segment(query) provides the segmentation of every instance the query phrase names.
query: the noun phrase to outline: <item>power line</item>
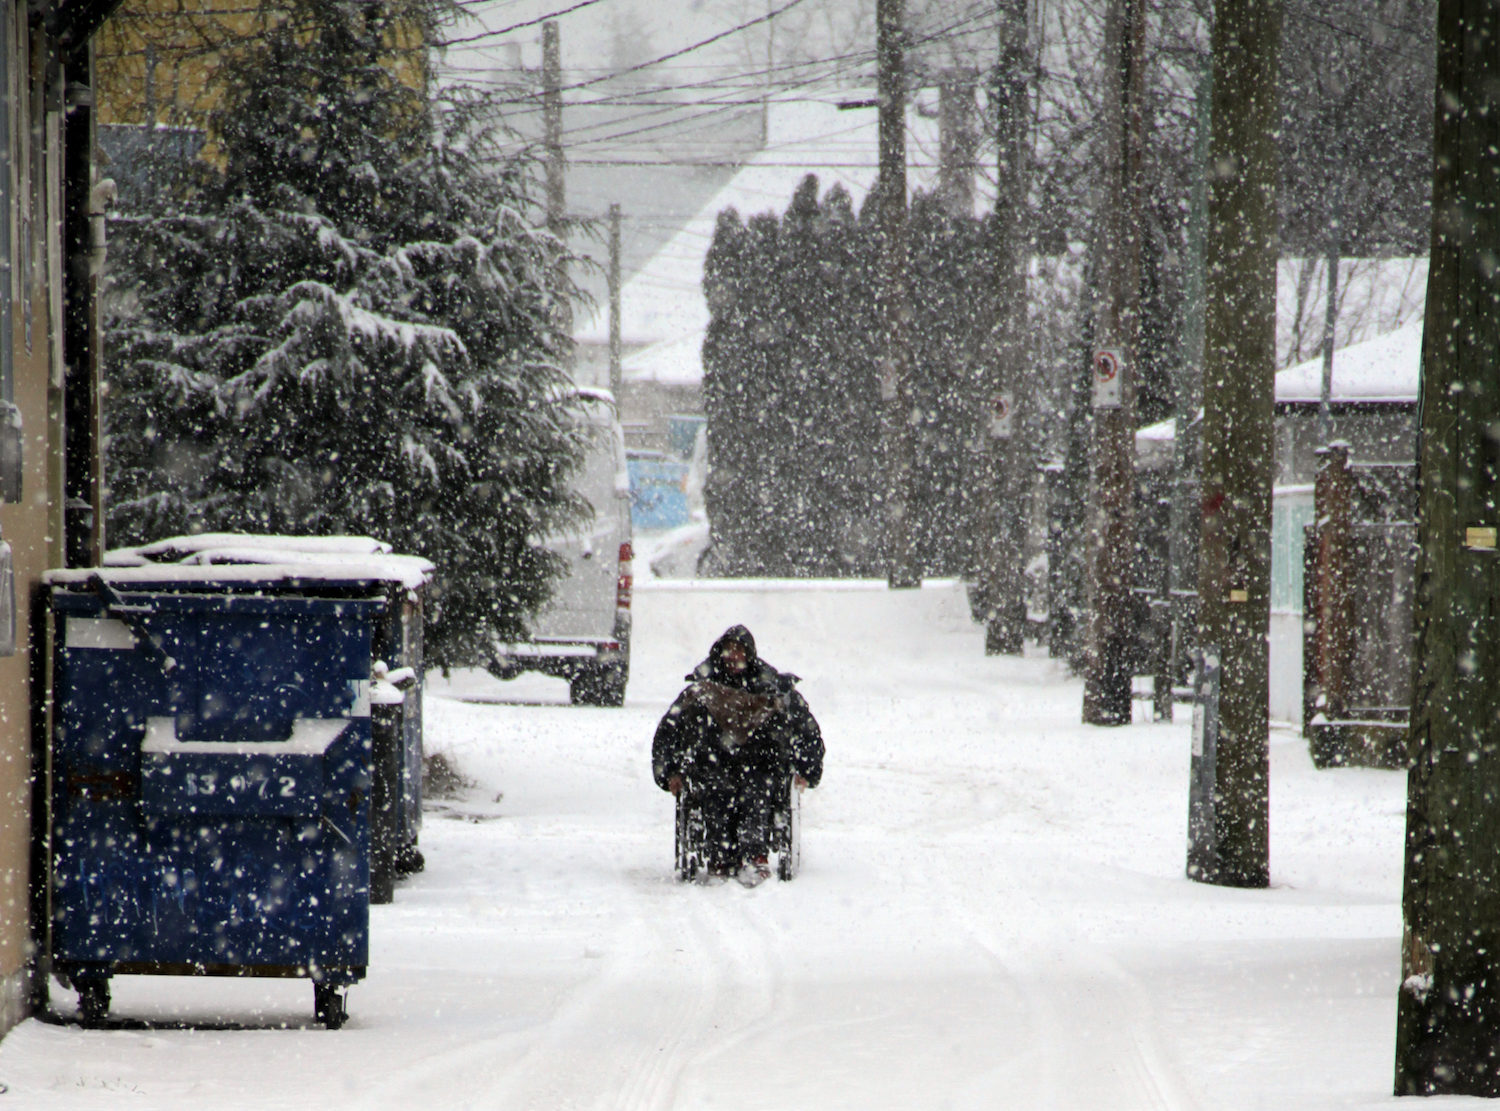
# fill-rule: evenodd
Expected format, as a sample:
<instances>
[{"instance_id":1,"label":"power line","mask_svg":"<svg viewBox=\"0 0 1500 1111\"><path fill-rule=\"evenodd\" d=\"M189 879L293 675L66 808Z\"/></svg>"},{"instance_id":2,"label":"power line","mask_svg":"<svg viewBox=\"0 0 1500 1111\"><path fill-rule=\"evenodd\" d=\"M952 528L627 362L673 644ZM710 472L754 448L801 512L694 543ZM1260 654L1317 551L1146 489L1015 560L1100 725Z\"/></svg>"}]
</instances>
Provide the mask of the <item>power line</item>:
<instances>
[{"instance_id":1,"label":"power line","mask_svg":"<svg viewBox=\"0 0 1500 1111\"><path fill-rule=\"evenodd\" d=\"M566 8L494 31L488 31L464 38L452 39L432 44L440 48L474 42L487 38L496 37L552 20L601 2L603 0L580 0L580 2Z\"/></svg>"},{"instance_id":2,"label":"power line","mask_svg":"<svg viewBox=\"0 0 1500 1111\"><path fill-rule=\"evenodd\" d=\"M688 54L735 34L773 19L801 4L805 0L790 0L785 5L762 16L749 20L678 50L670 52L651 61L636 64L606 75L562 87L557 92L568 92L590 87L601 82L624 76ZM600 0L584 0L580 7Z\"/></svg>"},{"instance_id":3,"label":"power line","mask_svg":"<svg viewBox=\"0 0 1500 1111\"><path fill-rule=\"evenodd\" d=\"M872 52L860 51L813 63L796 63L798 67L813 65L835 66L829 72L810 76L800 81L782 84L782 90L793 90L831 79L873 59ZM716 104L712 111L698 113L696 117L675 119L625 132L574 141L573 145L588 145L605 143L666 128L685 128L697 119L720 114L725 110ZM984 17L969 16L915 39L913 45L921 45L947 36ZM606 121L576 129L572 134L576 136L595 129L624 125L636 120L662 114L669 109L660 109L620 119ZM972 27L962 33L969 34L992 30L993 26L987 24L981 27ZM606 104L610 98L587 101L583 106ZM693 84L699 88L712 86L717 83L712 80ZM629 104L625 97L632 94L621 94L614 102ZM536 111L533 107L521 111ZM685 109L696 106L684 104ZM784 99L779 93L775 99ZM664 86L660 91L668 91Z\"/></svg>"}]
</instances>

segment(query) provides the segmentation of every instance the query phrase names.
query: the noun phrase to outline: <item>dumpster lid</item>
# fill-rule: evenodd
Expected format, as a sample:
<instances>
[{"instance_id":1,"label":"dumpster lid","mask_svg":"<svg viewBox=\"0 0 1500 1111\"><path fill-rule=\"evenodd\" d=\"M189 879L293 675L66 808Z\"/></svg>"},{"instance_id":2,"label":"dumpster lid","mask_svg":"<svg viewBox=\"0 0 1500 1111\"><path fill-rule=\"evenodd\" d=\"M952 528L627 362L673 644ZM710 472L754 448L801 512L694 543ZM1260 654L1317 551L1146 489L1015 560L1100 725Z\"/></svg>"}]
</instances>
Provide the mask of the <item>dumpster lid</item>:
<instances>
[{"instance_id":1,"label":"dumpster lid","mask_svg":"<svg viewBox=\"0 0 1500 1111\"><path fill-rule=\"evenodd\" d=\"M323 582L377 581L398 583L415 591L431 580L435 565L423 557L393 554L389 545L368 537L346 536L322 537L278 536L218 533L176 537L137 547L117 549L105 554L104 567L48 571L43 580L49 584L82 583L97 574L112 584L318 581Z\"/></svg>"}]
</instances>

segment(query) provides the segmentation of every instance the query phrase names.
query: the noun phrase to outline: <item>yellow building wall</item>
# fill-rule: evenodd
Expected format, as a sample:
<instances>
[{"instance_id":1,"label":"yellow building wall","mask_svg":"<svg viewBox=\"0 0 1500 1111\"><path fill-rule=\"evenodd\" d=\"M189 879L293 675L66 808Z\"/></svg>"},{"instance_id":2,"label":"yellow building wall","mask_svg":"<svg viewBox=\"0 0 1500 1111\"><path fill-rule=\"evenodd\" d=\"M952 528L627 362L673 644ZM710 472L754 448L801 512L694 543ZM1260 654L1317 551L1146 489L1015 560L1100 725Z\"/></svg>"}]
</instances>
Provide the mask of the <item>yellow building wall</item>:
<instances>
[{"instance_id":1,"label":"yellow building wall","mask_svg":"<svg viewBox=\"0 0 1500 1111\"><path fill-rule=\"evenodd\" d=\"M274 3L256 4L238 0L126 0L95 36L99 123L106 124L144 125L151 114L158 125L207 130L209 117L221 97L213 78L223 56L285 19L286 8ZM412 88L424 89L428 72L422 33L414 22L405 21L389 37L388 65L400 81Z\"/></svg>"},{"instance_id":2,"label":"yellow building wall","mask_svg":"<svg viewBox=\"0 0 1500 1111\"><path fill-rule=\"evenodd\" d=\"M50 45L41 34L26 31L25 6L20 5L14 42L0 44L12 58L11 113L0 118L12 137L11 210L0 217L10 220L12 251L11 289L0 289L13 302L13 396L22 413L24 436L23 501L0 505L0 531L12 548L16 586L18 652L0 659L0 1032L24 1016L25 982L20 974L30 954L29 878L32 843L33 662L29 642L32 603L44 572L62 561L61 413L61 348L60 237L62 168L60 143L61 111L46 111L44 77Z\"/></svg>"}]
</instances>

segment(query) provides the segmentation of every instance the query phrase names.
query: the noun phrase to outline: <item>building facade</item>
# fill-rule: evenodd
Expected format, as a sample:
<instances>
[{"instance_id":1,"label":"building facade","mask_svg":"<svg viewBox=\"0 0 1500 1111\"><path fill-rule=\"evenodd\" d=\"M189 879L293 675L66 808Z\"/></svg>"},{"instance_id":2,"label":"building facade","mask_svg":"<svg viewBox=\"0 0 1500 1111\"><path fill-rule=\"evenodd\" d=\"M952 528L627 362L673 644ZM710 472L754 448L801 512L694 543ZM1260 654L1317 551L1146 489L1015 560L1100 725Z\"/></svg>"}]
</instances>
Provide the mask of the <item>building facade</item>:
<instances>
[{"instance_id":1,"label":"building facade","mask_svg":"<svg viewBox=\"0 0 1500 1111\"><path fill-rule=\"evenodd\" d=\"M94 303L95 276L102 261L102 208L108 189L97 180L94 156L95 118L91 39L113 5L93 0L32 5L0 0L0 332L0 537L8 548L0 547L0 1030L9 1029L45 997L46 977L36 960L37 940L46 927L43 893L37 888L39 832L33 828L34 800L48 773L44 758L47 671L44 624L36 618L41 576L49 567L90 565L100 557L103 489L99 449L99 375ZM3 574L7 554L13 575Z\"/></svg>"}]
</instances>

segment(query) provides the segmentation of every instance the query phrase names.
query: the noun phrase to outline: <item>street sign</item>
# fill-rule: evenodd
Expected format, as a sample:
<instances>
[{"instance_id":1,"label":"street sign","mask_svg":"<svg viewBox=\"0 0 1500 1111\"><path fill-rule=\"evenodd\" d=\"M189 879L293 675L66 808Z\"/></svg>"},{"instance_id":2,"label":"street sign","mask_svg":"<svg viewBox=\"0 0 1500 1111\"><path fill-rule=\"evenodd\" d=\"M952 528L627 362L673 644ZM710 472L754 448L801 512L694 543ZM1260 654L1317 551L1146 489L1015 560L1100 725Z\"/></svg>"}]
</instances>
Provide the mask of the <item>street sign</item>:
<instances>
[{"instance_id":1,"label":"street sign","mask_svg":"<svg viewBox=\"0 0 1500 1111\"><path fill-rule=\"evenodd\" d=\"M1010 439L1012 435L1013 397L1011 392L1007 391L991 396L990 433L994 439Z\"/></svg>"},{"instance_id":2,"label":"street sign","mask_svg":"<svg viewBox=\"0 0 1500 1111\"><path fill-rule=\"evenodd\" d=\"M1122 404L1122 383L1124 368L1124 355L1120 349L1105 349L1095 351L1093 363L1093 408L1098 409L1120 408Z\"/></svg>"}]
</instances>

